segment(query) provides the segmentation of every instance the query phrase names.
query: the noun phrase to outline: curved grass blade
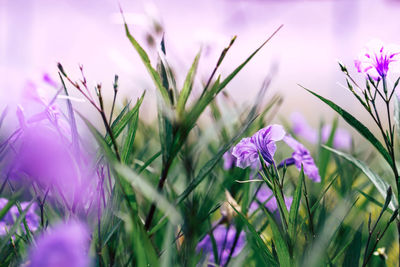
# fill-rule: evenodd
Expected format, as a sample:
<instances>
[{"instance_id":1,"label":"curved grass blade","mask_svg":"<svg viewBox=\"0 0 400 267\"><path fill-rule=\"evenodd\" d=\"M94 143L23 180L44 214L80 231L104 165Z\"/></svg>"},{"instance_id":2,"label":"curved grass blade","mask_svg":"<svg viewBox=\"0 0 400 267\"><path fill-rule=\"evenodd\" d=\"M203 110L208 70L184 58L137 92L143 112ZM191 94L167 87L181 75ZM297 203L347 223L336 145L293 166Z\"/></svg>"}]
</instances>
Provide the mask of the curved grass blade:
<instances>
[{"instance_id":1,"label":"curved grass blade","mask_svg":"<svg viewBox=\"0 0 400 267\"><path fill-rule=\"evenodd\" d=\"M299 210L301 197L302 189L302 184L304 181L304 172L302 167L300 174L300 178L296 187L296 189L294 193L292 204L290 208L289 215L289 219L288 232L293 244L294 244L296 238L296 234L298 219Z\"/></svg>"},{"instance_id":2,"label":"curved grass blade","mask_svg":"<svg viewBox=\"0 0 400 267\"><path fill-rule=\"evenodd\" d=\"M275 260L271 252L262 239L252 224L248 221L246 217L233 206L231 204L231 206L235 211L243 223L247 226L248 231L248 236L254 238L256 244L262 254L264 260L266 264L269 264L266 266L278 266L278 264Z\"/></svg>"},{"instance_id":3,"label":"curved grass blade","mask_svg":"<svg viewBox=\"0 0 400 267\"><path fill-rule=\"evenodd\" d=\"M179 116L182 116L184 112L186 103L192 90L195 74L197 69L200 56L201 52L198 52L187 75L185 79L184 84L179 96L177 105L176 109Z\"/></svg>"},{"instance_id":4,"label":"curved grass blade","mask_svg":"<svg viewBox=\"0 0 400 267\"><path fill-rule=\"evenodd\" d=\"M300 85L303 88L321 100L329 106L334 110L347 122L354 128L374 146L389 164L391 167L393 163L391 158L388 152L384 147L380 141L371 133L369 129L365 126L358 120L349 113L331 101L302 86Z\"/></svg>"},{"instance_id":5,"label":"curved grass blade","mask_svg":"<svg viewBox=\"0 0 400 267\"><path fill-rule=\"evenodd\" d=\"M346 153L324 146L322 146L326 149L349 161L361 170L374 185L377 189L384 199L386 199L387 191L390 185L375 173L363 162ZM392 200L389 205L390 209L394 211L397 204L395 199L392 195Z\"/></svg>"}]
</instances>

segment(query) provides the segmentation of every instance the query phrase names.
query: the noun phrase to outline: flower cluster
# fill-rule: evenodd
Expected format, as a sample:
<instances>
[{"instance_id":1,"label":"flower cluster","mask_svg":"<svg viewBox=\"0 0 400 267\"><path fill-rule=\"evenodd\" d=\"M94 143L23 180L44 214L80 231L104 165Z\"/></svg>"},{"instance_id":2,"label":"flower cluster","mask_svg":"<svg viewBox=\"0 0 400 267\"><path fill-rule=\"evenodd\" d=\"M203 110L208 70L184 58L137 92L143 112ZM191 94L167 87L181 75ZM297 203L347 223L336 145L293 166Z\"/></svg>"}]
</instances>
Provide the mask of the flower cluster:
<instances>
[{"instance_id":1,"label":"flower cluster","mask_svg":"<svg viewBox=\"0 0 400 267\"><path fill-rule=\"evenodd\" d=\"M320 180L318 169L309 151L304 146L288 135L286 133L282 126L278 125L271 125L260 130L251 137L244 138L232 149L232 154L236 159L236 166L242 168L251 167L255 169L260 169L259 154L260 153L266 165L275 164L274 157L276 150L276 142L282 140L286 142L294 151L291 157L283 161L280 166L284 165L289 166L294 164L300 171L302 165L303 166L304 172L309 178L315 182L319 182ZM226 155L224 158L228 158Z\"/></svg>"}]
</instances>

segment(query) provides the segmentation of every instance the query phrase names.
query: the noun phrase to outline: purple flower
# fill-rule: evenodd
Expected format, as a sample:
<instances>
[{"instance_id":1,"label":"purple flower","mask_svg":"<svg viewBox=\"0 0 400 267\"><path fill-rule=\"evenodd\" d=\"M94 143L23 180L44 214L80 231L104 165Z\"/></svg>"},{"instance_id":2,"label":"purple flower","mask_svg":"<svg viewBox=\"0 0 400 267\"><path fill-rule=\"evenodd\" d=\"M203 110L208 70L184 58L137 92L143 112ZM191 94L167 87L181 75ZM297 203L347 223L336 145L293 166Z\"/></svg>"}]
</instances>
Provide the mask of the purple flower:
<instances>
[{"instance_id":1,"label":"purple flower","mask_svg":"<svg viewBox=\"0 0 400 267\"><path fill-rule=\"evenodd\" d=\"M303 138L312 144L316 144L318 141L318 131L309 126L309 125L301 113L296 112L291 114L292 128L294 134ZM340 149L351 150L352 140L351 136L349 132L341 128L337 128L335 132L333 143L333 148ZM328 141L331 131L331 125L323 125L321 132L321 141L324 143Z\"/></svg>"},{"instance_id":2,"label":"purple flower","mask_svg":"<svg viewBox=\"0 0 400 267\"><path fill-rule=\"evenodd\" d=\"M54 185L63 188L66 192L71 191L79 178L79 171L69 145L57 131L47 125L41 123L39 124L30 125L23 129L18 141L13 171L17 174L21 175L25 175L42 186L46 189Z\"/></svg>"},{"instance_id":3,"label":"purple flower","mask_svg":"<svg viewBox=\"0 0 400 267\"><path fill-rule=\"evenodd\" d=\"M359 73L364 73L374 79L379 80L387 75L389 69L389 65L394 62L398 61L400 58L400 46L394 45L393 44L387 45L383 44L383 42L379 40L370 40L366 45L358 57L354 62L357 69ZM393 70L394 65L390 68Z\"/></svg>"},{"instance_id":4,"label":"purple flower","mask_svg":"<svg viewBox=\"0 0 400 267\"><path fill-rule=\"evenodd\" d=\"M31 249L29 259L29 267L51 267L55 266L60 267L67 267L71 266L78 267L85 267L89 266L90 262L88 255L89 243L89 235L85 226L77 222L70 222L70 223L58 225L37 239L36 247Z\"/></svg>"},{"instance_id":5,"label":"purple flower","mask_svg":"<svg viewBox=\"0 0 400 267\"><path fill-rule=\"evenodd\" d=\"M317 166L316 166L312 157L309 151L300 143L294 139L290 136L285 136L283 139L286 144L290 146L294 151L292 154L292 157L286 160L286 164L288 165L293 162L297 168L297 169L301 170L301 166L303 166L304 173L312 180L315 182L320 182L321 179L319 173Z\"/></svg>"},{"instance_id":6,"label":"purple flower","mask_svg":"<svg viewBox=\"0 0 400 267\"><path fill-rule=\"evenodd\" d=\"M207 256L209 262L223 266L226 264L230 254L232 253L232 257L236 257L245 246L245 236L244 231L240 233L235 244L235 239L237 233L236 229L232 226L218 225L213 231L213 235L215 239L217 247L218 253L218 258L219 262L216 262L214 256L211 238L207 235L198 243L197 247L197 251ZM231 253L232 248L234 244L236 245L234 249ZM216 266L211 264L208 266Z\"/></svg>"},{"instance_id":7,"label":"purple flower","mask_svg":"<svg viewBox=\"0 0 400 267\"><path fill-rule=\"evenodd\" d=\"M13 205L5 215L2 221L0 221L0 235L2 235L6 234L6 228L9 229L12 227L20 215L17 206ZM30 231L35 231L38 229L39 225L39 217L36 213L36 209L37 209L36 203L33 203L29 208L26 214L25 219ZM4 198L0 198L0 211L8 202L8 200ZM28 207L29 203L30 202L21 202L21 209L24 210ZM24 231L25 229L22 223L21 226Z\"/></svg>"},{"instance_id":8,"label":"purple flower","mask_svg":"<svg viewBox=\"0 0 400 267\"><path fill-rule=\"evenodd\" d=\"M276 146L275 142L283 139L285 132L281 125L271 125L264 128L255 133L252 137L242 139L233 149L232 155L237 158L236 164L238 167L245 168L251 166L256 169L259 164L259 160L258 151L260 152L267 165L273 163L273 157L276 150Z\"/></svg>"},{"instance_id":9,"label":"purple flower","mask_svg":"<svg viewBox=\"0 0 400 267\"><path fill-rule=\"evenodd\" d=\"M350 133L343 129L339 128L335 130L335 134L333 140L333 147L339 149L341 149L350 150L352 145L352 139ZM331 133L331 126L329 125L325 125L322 129L321 133L321 137L323 142L327 142Z\"/></svg>"},{"instance_id":10,"label":"purple flower","mask_svg":"<svg viewBox=\"0 0 400 267\"><path fill-rule=\"evenodd\" d=\"M272 213L275 214L279 214L277 201L271 189L264 185L259 189L259 190L256 197L259 202L260 203L264 203L266 209ZM258 201L257 203L256 201L251 204L249 209L250 213L252 213L257 210L259 207ZM285 204L288 209L290 209L292 202L293 198L291 197L285 197Z\"/></svg>"},{"instance_id":11,"label":"purple flower","mask_svg":"<svg viewBox=\"0 0 400 267\"><path fill-rule=\"evenodd\" d=\"M311 143L317 143L318 141L318 133L315 129L311 128L302 114L298 112L293 112L290 117L292 124L292 128L293 132L296 136L300 136L306 140Z\"/></svg>"}]
</instances>

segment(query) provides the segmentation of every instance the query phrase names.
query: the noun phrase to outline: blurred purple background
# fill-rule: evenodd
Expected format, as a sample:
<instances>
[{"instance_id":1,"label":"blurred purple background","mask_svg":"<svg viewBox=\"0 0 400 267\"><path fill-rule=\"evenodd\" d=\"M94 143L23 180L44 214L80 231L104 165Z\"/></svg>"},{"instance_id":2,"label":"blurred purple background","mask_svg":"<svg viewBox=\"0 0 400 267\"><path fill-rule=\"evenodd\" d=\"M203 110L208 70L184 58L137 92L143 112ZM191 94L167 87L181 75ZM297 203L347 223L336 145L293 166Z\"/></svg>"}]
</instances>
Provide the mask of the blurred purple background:
<instances>
[{"instance_id":1,"label":"blurred purple background","mask_svg":"<svg viewBox=\"0 0 400 267\"><path fill-rule=\"evenodd\" d=\"M334 113L296 84L301 84L335 100L356 114L365 115L355 103L354 99L340 84L346 83L336 64L340 58L354 74L353 61L364 44L370 39L379 38L386 42L400 44L400 24L397 19L400 12L400 1L369 0L295 1L218 0L186 1L180 0L134 1L120 0L132 33L144 44L146 39L146 32L152 31L154 19L164 26L168 58L180 75L179 86L198 49L203 45L203 56L200 62L198 85L208 77L221 51L233 35L238 35L238 39L221 67L221 73L226 75L241 62L282 23L283 28L240 74L228 89L238 102L252 100L263 80L274 64L278 67L278 72L272 84L272 91L280 91L286 97L280 114L284 116L294 111L302 111L315 126L322 116L331 117ZM83 63L89 83L102 82L111 97L114 74L119 74L122 95L135 99L144 89L148 90L146 102L147 107L154 105L154 89L137 55L125 36L117 1L61 0L0 0L0 107L19 103L21 90L28 80L41 84L41 76L46 72L57 78L56 62L61 62L72 77L80 78L78 65ZM147 108L143 112L149 115L154 109ZM153 56L156 51L151 49Z\"/></svg>"}]
</instances>

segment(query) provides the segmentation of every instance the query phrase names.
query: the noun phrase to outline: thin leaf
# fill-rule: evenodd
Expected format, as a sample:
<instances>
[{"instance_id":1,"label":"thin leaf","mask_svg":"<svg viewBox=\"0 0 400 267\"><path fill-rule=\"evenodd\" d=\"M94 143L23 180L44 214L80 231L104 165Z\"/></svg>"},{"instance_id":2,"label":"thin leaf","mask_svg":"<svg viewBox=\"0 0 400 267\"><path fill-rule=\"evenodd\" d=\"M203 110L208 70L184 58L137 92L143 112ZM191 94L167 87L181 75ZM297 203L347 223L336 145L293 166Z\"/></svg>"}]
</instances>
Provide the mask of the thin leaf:
<instances>
[{"instance_id":1,"label":"thin leaf","mask_svg":"<svg viewBox=\"0 0 400 267\"><path fill-rule=\"evenodd\" d=\"M270 264L266 266L278 266L278 264L275 260L271 252L262 239L252 224L248 221L246 217L233 206L231 204L231 206L235 211L238 215L241 220L247 227L246 227L249 231L248 236L253 238L258 248L259 252L261 252L264 260L266 264Z\"/></svg>"},{"instance_id":2,"label":"thin leaf","mask_svg":"<svg viewBox=\"0 0 400 267\"><path fill-rule=\"evenodd\" d=\"M155 188L146 180L141 177L127 166L120 164L115 164L114 167L117 173L121 175L127 181L137 190L152 202L156 203L158 208L167 216L174 225L177 225L181 223L183 219L179 212L175 208L165 197L158 192L156 188Z\"/></svg>"},{"instance_id":3,"label":"thin leaf","mask_svg":"<svg viewBox=\"0 0 400 267\"><path fill-rule=\"evenodd\" d=\"M292 204L290 208L289 215L289 219L288 232L292 240L292 244L294 244L296 237L298 218L302 189L302 184L304 181L304 173L303 168L302 166L300 174L300 178L296 187L296 189L294 193Z\"/></svg>"},{"instance_id":4,"label":"thin leaf","mask_svg":"<svg viewBox=\"0 0 400 267\"><path fill-rule=\"evenodd\" d=\"M392 167L392 160L388 152L381 143L369 129L365 126L358 120L349 113L331 101L302 86L300 86L312 94L317 97L329 106L334 110L347 122L354 128L373 145L389 164Z\"/></svg>"},{"instance_id":5,"label":"thin leaf","mask_svg":"<svg viewBox=\"0 0 400 267\"><path fill-rule=\"evenodd\" d=\"M185 108L186 103L191 92L192 91L195 74L197 69L200 56L200 52L198 52L187 75L182 89L180 93L176 109L177 109L177 113L181 116L183 115Z\"/></svg>"},{"instance_id":6,"label":"thin leaf","mask_svg":"<svg viewBox=\"0 0 400 267\"><path fill-rule=\"evenodd\" d=\"M390 185L375 173L363 162L346 153L324 146L322 146L326 149L327 149L341 157L347 160L353 164L363 172L371 182L372 182L384 199L386 199L387 191ZM394 197L392 197L392 201L390 202L389 206L392 211L394 211L397 205L396 201Z\"/></svg>"}]
</instances>

